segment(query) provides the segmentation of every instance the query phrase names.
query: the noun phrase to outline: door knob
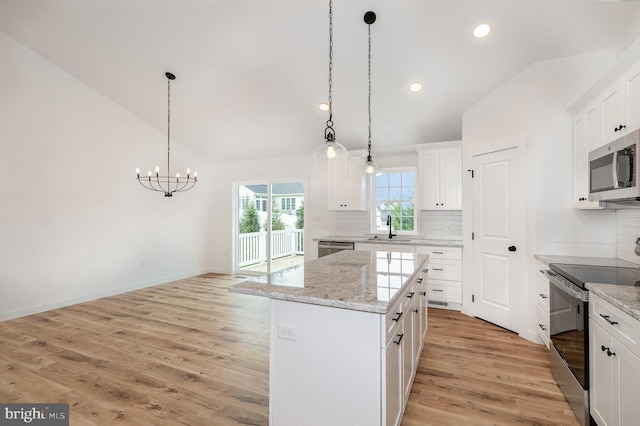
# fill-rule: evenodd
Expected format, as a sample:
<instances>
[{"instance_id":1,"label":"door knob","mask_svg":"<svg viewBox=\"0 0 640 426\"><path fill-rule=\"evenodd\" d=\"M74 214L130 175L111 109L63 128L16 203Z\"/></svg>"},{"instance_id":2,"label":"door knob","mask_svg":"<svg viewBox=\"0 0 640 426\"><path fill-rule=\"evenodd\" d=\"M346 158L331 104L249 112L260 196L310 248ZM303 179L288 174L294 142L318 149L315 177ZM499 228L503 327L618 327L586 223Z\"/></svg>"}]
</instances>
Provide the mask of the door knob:
<instances>
[{"instance_id":1,"label":"door knob","mask_svg":"<svg viewBox=\"0 0 640 426\"><path fill-rule=\"evenodd\" d=\"M508 247L508 249L510 252L514 252L516 251L516 247L515 246L512 246Z\"/></svg>"}]
</instances>

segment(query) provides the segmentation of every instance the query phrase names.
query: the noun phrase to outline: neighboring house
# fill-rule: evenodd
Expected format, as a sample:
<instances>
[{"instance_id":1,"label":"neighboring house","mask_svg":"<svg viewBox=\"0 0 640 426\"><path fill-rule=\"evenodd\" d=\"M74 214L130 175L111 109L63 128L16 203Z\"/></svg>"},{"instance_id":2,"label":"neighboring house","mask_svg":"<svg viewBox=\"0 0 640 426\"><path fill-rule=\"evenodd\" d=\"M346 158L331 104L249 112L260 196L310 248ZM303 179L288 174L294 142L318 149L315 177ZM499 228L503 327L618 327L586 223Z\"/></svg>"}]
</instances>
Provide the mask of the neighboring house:
<instances>
[{"instance_id":1,"label":"neighboring house","mask_svg":"<svg viewBox=\"0 0 640 426\"><path fill-rule=\"evenodd\" d=\"M295 228L296 212L303 204L304 198L304 185L301 183L281 183L271 185L272 195L275 209L280 210L281 214L281 218L287 229ZM239 217L241 217L245 206L249 203L254 203L262 224L266 219L266 215L268 206L267 201L267 195L268 185L243 185L239 187Z\"/></svg>"}]
</instances>

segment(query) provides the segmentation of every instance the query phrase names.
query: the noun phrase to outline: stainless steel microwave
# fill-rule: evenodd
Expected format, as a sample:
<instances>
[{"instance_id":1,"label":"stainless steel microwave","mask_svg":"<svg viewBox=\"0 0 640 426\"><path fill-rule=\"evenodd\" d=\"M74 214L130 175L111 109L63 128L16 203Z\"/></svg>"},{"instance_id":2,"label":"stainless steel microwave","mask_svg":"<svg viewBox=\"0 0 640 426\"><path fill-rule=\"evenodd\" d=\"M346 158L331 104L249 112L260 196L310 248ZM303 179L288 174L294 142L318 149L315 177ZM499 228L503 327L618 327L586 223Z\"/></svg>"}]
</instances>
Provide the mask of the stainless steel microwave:
<instances>
[{"instance_id":1,"label":"stainless steel microwave","mask_svg":"<svg viewBox=\"0 0 640 426\"><path fill-rule=\"evenodd\" d=\"M638 179L638 157L640 141L640 130L636 130L608 144L589 152L589 201L618 201L629 200L640 201L640 183Z\"/></svg>"}]
</instances>

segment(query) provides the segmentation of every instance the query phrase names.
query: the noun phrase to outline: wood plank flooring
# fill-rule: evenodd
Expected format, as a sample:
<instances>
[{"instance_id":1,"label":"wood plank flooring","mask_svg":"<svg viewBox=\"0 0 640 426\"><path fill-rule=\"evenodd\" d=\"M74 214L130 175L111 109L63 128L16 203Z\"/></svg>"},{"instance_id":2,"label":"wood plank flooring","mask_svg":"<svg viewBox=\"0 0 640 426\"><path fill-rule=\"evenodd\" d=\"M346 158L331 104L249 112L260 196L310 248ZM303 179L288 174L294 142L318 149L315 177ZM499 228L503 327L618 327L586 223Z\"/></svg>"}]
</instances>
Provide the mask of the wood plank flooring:
<instances>
[{"instance_id":1,"label":"wood plank flooring","mask_svg":"<svg viewBox=\"0 0 640 426\"><path fill-rule=\"evenodd\" d=\"M268 378L269 312L267 299L229 293L226 287L241 280L229 275L206 274L201 276L0 323L0 402L70 403L70 425L268 425ZM531 343L488 323L451 311L430 309L427 342L403 420L405 426L483 424L506 425L574 425L578 423L551 376L546 348Z\"/></svg>"}]
</instances>

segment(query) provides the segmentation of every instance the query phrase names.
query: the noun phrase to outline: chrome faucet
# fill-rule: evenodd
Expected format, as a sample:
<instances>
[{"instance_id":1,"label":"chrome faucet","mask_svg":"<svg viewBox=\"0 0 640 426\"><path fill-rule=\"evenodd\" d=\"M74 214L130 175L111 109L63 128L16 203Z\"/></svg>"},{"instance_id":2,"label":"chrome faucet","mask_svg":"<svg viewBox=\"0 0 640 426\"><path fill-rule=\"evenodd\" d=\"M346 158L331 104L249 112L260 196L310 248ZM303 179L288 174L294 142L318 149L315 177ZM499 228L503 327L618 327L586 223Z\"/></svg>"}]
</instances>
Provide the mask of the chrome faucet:
<instances>
[{"instance_id":1,"label":"chrome faucet","mask_svg":"<svg viewBox=\"0 0 640 426\"><path fill-rule=\"evenodd\" d=\"M386 225L389 226L389 239L392 239L393 236L396 236L396 233L392 233L392 228L391 215L389 215L387 216Z\"/></svg>"}]
</instances>

